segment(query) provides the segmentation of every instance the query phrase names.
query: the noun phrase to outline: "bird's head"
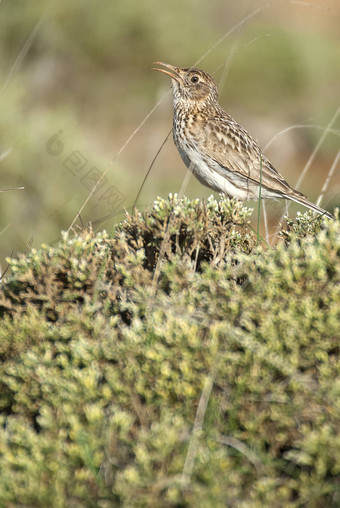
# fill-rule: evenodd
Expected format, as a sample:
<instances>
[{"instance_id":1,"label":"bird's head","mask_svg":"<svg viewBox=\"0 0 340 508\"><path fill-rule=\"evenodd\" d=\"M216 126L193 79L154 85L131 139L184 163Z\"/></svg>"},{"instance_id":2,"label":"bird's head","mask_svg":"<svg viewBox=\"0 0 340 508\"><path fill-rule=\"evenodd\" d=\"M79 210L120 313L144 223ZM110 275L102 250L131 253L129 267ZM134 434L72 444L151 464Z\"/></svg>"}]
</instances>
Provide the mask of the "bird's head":
<instances>
[{"instance_id":1,"label":"bird's head","mask_svg":"<svg viewBox=\"0 0 340 508\"><path fill-rule=\"evenodd\" d=\"M190 103L198 107L216 103L218 96L218 92L216 83L210 75L199 69L191 67L187 68L181 68L173 66L169 64L157 61L153 63L163 67L161 68L153 68L153 69L168 75L172 78L173 96L174 104L176 105L182 102Z\"/></svg>"}]
</instances>

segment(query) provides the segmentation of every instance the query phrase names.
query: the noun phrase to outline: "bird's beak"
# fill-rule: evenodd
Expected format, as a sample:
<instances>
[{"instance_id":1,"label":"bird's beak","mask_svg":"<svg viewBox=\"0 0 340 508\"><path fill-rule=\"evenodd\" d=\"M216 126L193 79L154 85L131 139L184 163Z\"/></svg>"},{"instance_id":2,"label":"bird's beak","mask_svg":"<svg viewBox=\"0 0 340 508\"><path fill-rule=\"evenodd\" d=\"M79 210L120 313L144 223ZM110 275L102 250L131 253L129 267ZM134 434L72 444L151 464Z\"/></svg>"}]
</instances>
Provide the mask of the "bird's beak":
<instances>
[{"instance_id":1,"label":"bird's beak","mask_svg":"<svg viewBox=\"0 0 340 508\"><path fill-rule=\"evenodd\" d=\"M153 66L152 70L155 70L163 73L169 76L173 79L180 83L182 81L183 81L181 76L179 72L179 68L176 67L169 64L157 61L152 63L154 64L152 65L160 65L167 68L165 69L159 68L154 68ZM168 69L170 70L166 70L166 69Z\"/></svg>"}]
</instances>

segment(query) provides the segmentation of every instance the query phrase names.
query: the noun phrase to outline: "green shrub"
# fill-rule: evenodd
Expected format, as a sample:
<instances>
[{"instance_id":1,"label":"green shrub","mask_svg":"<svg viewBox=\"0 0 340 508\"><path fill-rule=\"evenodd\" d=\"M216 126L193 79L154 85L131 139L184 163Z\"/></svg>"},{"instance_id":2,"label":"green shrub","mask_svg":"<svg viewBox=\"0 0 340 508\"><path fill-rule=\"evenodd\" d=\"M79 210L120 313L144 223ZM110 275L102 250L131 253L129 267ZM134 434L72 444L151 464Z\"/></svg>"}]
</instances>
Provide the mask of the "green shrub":
<instances>
[{"instance_id":1,"label":"green shrub","mask_svg":"<svg viewBox=\"0 0 340 508\"><path fill-rule=\"evenodd\" d=\"M64 237L55 247L45 247L10 262L12 273L1 285L0 300L0 403L1 415L0 462L0 499L3 506L166 506L311 507L338 506L340 502L340 384L339 380L340 292L340 238L338 221L315 221L311 229L309 215L289 223L277 248L256 247L256 238L247 225L250 212L234 201L209 199L206 204L171 195L168 200L157 200L151 210L141 214L136 211L119 226L112 237L87 231Z\"/></svg>"}]
</instances>

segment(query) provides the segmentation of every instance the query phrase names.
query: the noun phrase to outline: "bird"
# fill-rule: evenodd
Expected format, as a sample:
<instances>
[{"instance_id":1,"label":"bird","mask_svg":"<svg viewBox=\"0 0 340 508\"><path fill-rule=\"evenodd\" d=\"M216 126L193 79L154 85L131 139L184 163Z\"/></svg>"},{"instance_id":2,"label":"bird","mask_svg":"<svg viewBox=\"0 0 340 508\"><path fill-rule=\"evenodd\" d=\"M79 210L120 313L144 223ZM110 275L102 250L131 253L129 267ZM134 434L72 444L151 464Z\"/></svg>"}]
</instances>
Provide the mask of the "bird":
<instances>
[{"instance_id":1,"label":"bird","mask_svg":"<svg viewBox=\"0 0 340 508\"><path fill-rule=\"evenodd\" d=\"M261 193L261 199L288 199L329 218L335 218L332 214L308 200L305 195L291 187L264 154L256 141L233 117L223 110L218 101L218 88L212 76L200 69L193 67L180 68L157 60L152 69L170 76L172 83L173 105L173 136L174 142L185 165L202 184L218 192L243 202L249 200L258 200Z\"/></svg>"}]
</instances>

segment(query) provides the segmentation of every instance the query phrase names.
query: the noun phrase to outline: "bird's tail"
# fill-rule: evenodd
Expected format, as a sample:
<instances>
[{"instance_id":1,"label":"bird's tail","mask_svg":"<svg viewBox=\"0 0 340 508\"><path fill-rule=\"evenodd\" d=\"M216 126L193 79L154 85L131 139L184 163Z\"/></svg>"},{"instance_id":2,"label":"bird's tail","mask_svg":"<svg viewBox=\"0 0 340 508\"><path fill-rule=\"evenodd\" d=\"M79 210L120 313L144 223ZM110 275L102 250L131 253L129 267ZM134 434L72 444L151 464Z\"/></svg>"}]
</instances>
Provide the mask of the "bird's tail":
<instances>
[{"instance_id":1,"label":"bird's tail","mask_svg":"<svg viewBox=\"0 0 340 508\"><path fill-rule=\"evenodd\" d=\"M334 215L311 202L302 194L300 195L302 196L287 195L284 197L304 206L314 211L320 215L324 215L326 217L330 219L335 219Z\"/></svg>"}]
</instances>

